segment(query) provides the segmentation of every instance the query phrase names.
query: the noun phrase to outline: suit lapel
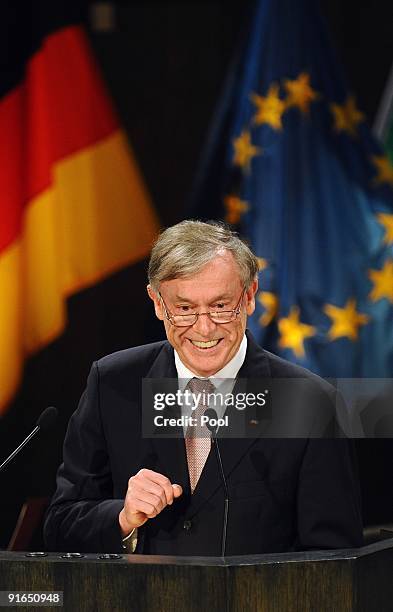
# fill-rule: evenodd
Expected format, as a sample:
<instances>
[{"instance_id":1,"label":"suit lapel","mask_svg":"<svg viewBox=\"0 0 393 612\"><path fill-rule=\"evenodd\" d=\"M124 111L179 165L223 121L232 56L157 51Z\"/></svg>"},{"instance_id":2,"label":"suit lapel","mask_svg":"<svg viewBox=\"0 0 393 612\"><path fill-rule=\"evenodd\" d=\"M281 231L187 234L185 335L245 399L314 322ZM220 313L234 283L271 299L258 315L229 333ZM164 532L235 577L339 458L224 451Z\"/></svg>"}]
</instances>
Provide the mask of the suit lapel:
<instances>
[{"instance_id":1,"label":"suit lapel","mask_svg":"<svg viewBox=\"0 0 393 612\"><path fill-rule=\"evenodd\" d=\"M180 484L186 492L190 490L187 462L182 428L171 428L171 432L175 437L153 437L151 441L154 450L156 454L158 463L157 470L169 478L173 484ZM174 359L174 351L168 342L163 347L150 369L146 377L157 381L160 391L171 392L176 393L178 387L177 378L177 372ZM177 418L181 415L181 411L180 407L176 405L163 411L163 416L173 417ZM158 434L163 433L157 429Z\"/></svg>"}]
</instances>

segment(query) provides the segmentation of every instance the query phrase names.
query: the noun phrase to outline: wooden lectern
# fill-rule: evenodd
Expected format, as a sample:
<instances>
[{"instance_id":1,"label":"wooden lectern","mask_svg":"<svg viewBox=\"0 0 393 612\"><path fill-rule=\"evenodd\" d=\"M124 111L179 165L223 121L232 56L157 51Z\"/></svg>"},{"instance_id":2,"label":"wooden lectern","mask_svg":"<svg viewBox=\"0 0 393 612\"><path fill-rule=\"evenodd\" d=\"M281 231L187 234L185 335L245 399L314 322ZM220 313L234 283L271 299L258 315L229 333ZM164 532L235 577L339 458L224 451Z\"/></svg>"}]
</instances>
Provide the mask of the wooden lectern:
<instances>
[{"instance_id":1,"label":"wooden lectern","mask_svg":"<svg viewBox=\"0 0 393 612\"><path fill-rule=\"evenodd\" d=\"M187 612L330 612L369 611L388 612L393 611L393 538L358 549L276 554L222 558L202 557L176 557L133 555L80 555L49 553L38 557L36 553L0 552L0 590L32 592L64 591L63 610L74 612L90 611ZM45 607L25 607L26 611Z\"/></svg>"}]
</instances>

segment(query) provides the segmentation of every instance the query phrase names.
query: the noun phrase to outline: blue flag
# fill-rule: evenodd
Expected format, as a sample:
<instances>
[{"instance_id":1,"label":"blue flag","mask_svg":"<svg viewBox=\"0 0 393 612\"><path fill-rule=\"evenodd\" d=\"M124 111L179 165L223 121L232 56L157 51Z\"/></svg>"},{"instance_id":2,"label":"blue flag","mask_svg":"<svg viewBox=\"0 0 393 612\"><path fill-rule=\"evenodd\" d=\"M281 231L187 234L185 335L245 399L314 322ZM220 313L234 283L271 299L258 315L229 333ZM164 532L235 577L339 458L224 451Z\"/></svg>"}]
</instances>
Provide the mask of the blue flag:
<instances>
[{"instance_id":1,"label":"blue flag","mask_svg":"<svg viewBox=\"0 0 393 612\"><path fill-rule=\"evenodd\" d=\"M348 88L333 50L315 0L260 0L256 4L247 35L231 69L196 183L191 216L201 218L223 218L247 239L260 260L260 273L256 312L249 322L249 327L261 345L326 377L390 377L393 372L393 167L379 145L374 139L353 93Z\"/></svg>"}]
</instances>

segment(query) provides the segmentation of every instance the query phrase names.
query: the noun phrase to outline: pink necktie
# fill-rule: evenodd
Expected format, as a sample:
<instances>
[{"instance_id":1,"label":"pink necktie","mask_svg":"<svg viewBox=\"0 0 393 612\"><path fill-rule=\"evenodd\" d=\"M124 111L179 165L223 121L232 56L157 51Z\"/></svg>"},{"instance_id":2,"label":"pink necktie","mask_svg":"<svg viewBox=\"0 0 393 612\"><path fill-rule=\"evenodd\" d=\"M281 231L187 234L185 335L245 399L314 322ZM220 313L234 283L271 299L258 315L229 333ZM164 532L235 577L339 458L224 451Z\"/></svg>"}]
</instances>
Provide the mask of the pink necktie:
<instances>
[{"instance_id":1,"label":"pink necktie","mask_svg":"<svg viewBox=\"0 0 393 612\"><path fill-rule=\"evenodd\" d=\"M199 401L196 409L192 411L192 417L196 419L198 426L189 426L186 432L185 442L191 490L192 494L193 493L205 464L211 448L211 435L209 430L206 425L200 426L200 418L208 407L207 402L207 394L214 393L215 388L209 379L192 378L189 382L186 389L190 390L194 397L198 399L198 394L202 394Z\"/></svg>"}]
</instances>

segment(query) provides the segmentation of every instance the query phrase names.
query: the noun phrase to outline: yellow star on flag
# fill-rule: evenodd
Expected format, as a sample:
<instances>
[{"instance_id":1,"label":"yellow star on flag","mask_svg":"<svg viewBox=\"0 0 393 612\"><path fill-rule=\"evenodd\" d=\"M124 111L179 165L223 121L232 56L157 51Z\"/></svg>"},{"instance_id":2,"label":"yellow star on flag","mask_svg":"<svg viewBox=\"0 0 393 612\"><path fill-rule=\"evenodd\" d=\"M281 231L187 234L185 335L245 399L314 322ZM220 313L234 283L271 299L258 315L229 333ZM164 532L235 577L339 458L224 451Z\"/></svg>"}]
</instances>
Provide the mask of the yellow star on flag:
<instances>
[{"instance_id":1,"label":"yellow star on flag","mask_svg":"<svg viewBox=\"0 0 393 612\"><path fill-rule=\"evenodd\" d=\"M365 119L364 114L357 109L354 97L352 96L348 96L344 104L340 105L335 103L331 103L330 106L331 111L334 117L334 129L337 131L346 131L352 136L356 136L356 130L359 123Z\"/></svg>"},{"instance_id":2,"label":"yellow star on flag","mask_svg":"<svg viewBox=\"0 0 393 612\"><path fill-rule=\"evenodd\" d=\"M284 86L287 92L286 104L287 108L293 106L298 107L304 114L308 113L311 102L321 97L310 85L310 75L302 71L297 78L293 80L285 79L284 82Z\"/></svg>"},{"instance_id":3,"label":"yellow star on flag","mask_svg":"<svg viewBox=\"0 0 393 612\"><path fill-rule=\"evenodd\" d=\"M250 96L257 109L254 117L254 121L258 126L265 123L269 125L274 129L278 130L282 129L282 115L285 110L286 106L285 102L279 98L279 86L276 84L272 84L268 91L267 96L264 97L254 93Z\"/></svg>"},{"instance_id":4,"label":"yellow star on flag","mask_svg":"<svg viewBox=\"0 0 393 612\"><path fill-rule=\"evenodd\" d=\"M224 202L226 210L225 222L235 225L239 223L242 214L243 214L249 210L249 206L247 202L241 199L235 195L229 195L224 198Z\"/></svg>"},{"instance_id":5,"label":"yellow star on flag","mask_svg":"<svg viewBox=\"0 0 393 612\"><path fill-rule=\"evenodd\" d=\"M292 350L297 357L303 357L305 353L304 348L304 340L315 335L317 329L313 326L309 325L300 322L299 317L300 314L298 306L293 306L290 311L288 317L280 319L278 322L278 327L280 335L279 346L283 348L288 348Z\"/></svg>"},{"instance_id":6,"label":"yellow star on flag","mask_svg":"<svg viewBox=\"0 0 393 612\"><path fill-rule=\"evenodd\" d=\"M358 336L358 330L361 325L365 325L370 319L367 315L357 312L355 299L349 299L343 308L338 307L328 303L324 308L326 315L332 319L332 324L327 335L332 341L340 337L347 337L353 340L357 340Z\"/></svg>"},{"instance_id":7,"label":"yellow star on flag","mask_svg":"<svg viewBox=\"0 0 393 612\"><path fill-rule=\"evenodd\" d=\"M268 266L267 260L266 259L261 257L257 257L258 262L258 266L259 272L260 272L267 268Z\"/></svg>"},{"instance_id":8,"label":"yellow star on flag","mask_svg":"<svg viewBox=\"0 0 393 612\"><path fill-rule=\"evenodd\" d=\"M259 318L259 323L263 326L268 326L273 319L277 316L278 312L278 298L273 292L259 291L257 298L261 305L264 307L265 311Z\"/></svg>"},{"instance_id":9,"label":"yellow star on flag","mask_svg":"<svg viewBox=\"0 0 393 612\"><path fill-rule=\"evenodd\" d=\"M377 213L377 217L379 221L385 228L385 233L383 242L388 245L393 243L393 214L383 213Z\"/></svg>"},{"instance_id":10,"label":"yellow star on flag","mask_svg":"<svg viewBox=\"0 0 393 612\"><path fill-rule=\"evenodd\" d=\"M393 186L393 167L390 161L387 156L382 155L380 156L373 156L372 160L377 170L378 175L374 178L374 182L377 184L387 183Z\"/></svg>"},{"instance_id":11,"label":"yellow star on flag","mask_svg":"<svg viewBox=\"0 0 393 612\"><path fill-rule=\"evenodd\" d=\"M249 130L243 130L240 136L234 139L233 142L234 152L233 163L247 170L251 169L250 168L250 163L252 158L262 153L262 149L260 147L256 146L251 143L251 136Z\"/></svg>"},{"instance_id":12,"label":"yellow star on flag","mask_svg":"<svg viewBox=\"0 0 393 612\"><path fill-rule=\"evenodd\" d=\"M386 297L393 304L393 260L390 259L386 261L381 270L370 270L368 275L370 279L374 284L374 286L369 295L369 298L374 302Z\"/></svg>"}]
</instances>

